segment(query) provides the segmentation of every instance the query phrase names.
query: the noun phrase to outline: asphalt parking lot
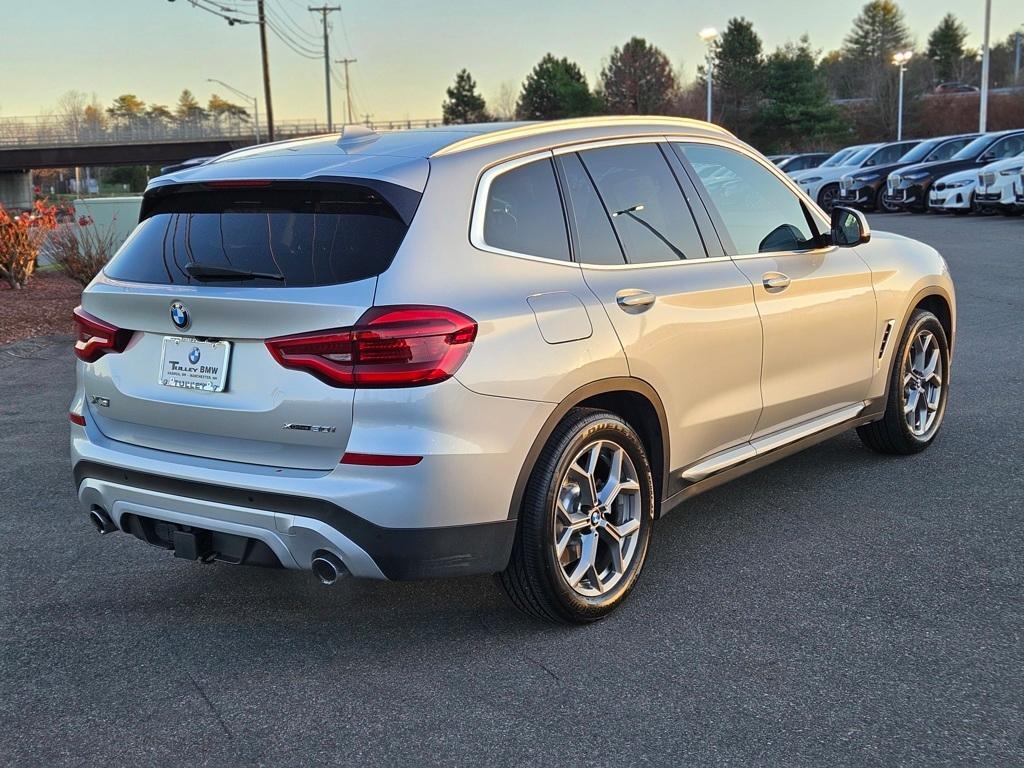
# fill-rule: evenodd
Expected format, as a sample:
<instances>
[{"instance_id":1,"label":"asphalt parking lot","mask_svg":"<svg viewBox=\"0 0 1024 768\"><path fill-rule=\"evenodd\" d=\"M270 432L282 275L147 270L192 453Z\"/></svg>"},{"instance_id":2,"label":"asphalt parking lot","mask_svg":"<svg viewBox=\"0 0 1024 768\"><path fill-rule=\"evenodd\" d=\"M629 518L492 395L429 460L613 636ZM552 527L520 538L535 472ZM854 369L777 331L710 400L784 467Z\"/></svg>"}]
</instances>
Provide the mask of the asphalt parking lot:
<instances>
[{"instance_id":1,"label":"asphalt parking lot","mask_svg":"<svg viewBox=\"0 0 1024 768\"><path fill-rule=\"evenodd\" d=\"M77 509L67 461L67 406L74 382L67 341L42 340L0 349L0 765L399 765L963 765L1024 765L1024 448L1024 219L874 216L872 226L923 239L944 251L958 284L960 324L947 422L935 445L923 455L897 459L876 457L849 433L696 499L658 524L646 571L630 601L610 619L585 629L544 626L517 614L489 577L429 583L344 582L324 589L308 574L185 563L121 534L100 538Z\"/></svg>"}]
</instances>

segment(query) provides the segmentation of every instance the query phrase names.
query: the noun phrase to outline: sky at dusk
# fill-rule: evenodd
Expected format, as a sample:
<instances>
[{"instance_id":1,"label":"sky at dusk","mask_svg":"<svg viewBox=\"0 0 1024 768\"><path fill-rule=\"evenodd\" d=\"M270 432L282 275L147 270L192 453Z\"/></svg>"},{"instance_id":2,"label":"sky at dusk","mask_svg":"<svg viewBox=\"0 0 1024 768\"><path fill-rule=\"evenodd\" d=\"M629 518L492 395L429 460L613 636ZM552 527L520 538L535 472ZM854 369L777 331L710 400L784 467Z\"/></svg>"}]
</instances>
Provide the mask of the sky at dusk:
<instances>
[{"instance_id":1,"label":"sky at dusk","mask_svg":"<svg viewBox=\"0 0 1024 768\"><path fill-rule=\"evenodd\" d=\"M661 47L688 79L704 55L697 31L708 26L723 28L729 17L743 15L753 21L768 50L807 33L816 49L838 48L863 3L796 0L617 0L544 0L488 1L340 0L343 12L332 16L331 58L358 58L352 69L356 111L378 120L438 118L445 89L463 66L473 73L485 98L492 99L506 81L515 88L546 51L578 61L593 86L612 48L636 34ZM212 90L235 97L205 80L215 77L262 99L258 34L256 25L231 25L180 0L51 0L47 4L2 0L0 15L0 117L40 114L53 109L58 96L70 88L95 94L105 106L118 94L133 93L145 101L173 105L181 88L190 88L204 103ZM276 119L324 118L324 61L302 57L270 35L270 61ZM984 0L904 0L900 4L919 47L924 47L928 33L948 10L957 14L970 29L969 45L980 47ZM280 25L308 47L320 48L320 22L301 0L268 0ZM1024 22L1024 4L1017 0L993 0L993 40L1002 39ZM219 5L252 12L255 0L215 0ZM335 81L333 99L336 120L344 109L344 99L339 81Z\"/></svg>"}]
</instances>

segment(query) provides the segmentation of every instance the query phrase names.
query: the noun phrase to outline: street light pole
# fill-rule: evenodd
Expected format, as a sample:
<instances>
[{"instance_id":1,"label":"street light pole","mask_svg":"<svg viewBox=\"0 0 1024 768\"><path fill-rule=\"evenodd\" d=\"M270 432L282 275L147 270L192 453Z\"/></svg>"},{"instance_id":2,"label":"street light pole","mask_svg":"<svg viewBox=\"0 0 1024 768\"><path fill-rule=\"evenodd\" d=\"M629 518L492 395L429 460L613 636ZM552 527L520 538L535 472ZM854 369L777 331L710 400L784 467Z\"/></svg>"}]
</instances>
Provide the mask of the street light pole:
<instances>
[{"instance_id":1,"label":"street light pole","mask_svg":"<svg viewBox=\"0 0 1024 768\"><path fill-rule=\"evenodd\" d=\"M251 102L253 106L255 131L255 144L261 144L258 104L256 97L251 96L237 89L221 80L213 78L207 78L207 82L217 83L233 92L237 95Z\"/></svg>"},{"instance_id":2,"label":"street light pole","mask_svg":"<svg viewBox=\"0 0 1024 768\"><path fill-rule=\"evenodd\" d=\"M979 132L984 133L987 128L988 94L989 88L990 44L991 0L986 0L985 9L985 21L983 39L982 65L979 122Z\"/></svg>"},{"instance_id":3,"label":"street light pole","mask_svg":"<svg viewBox=\"0 0 1024 768\"><path fill-rule=\"evenodd\" d=\"M706 78L707 92L706 99L707 103L706 108L706 118L707 122L712 122L712 93L713 63L712 46L713 42L718 36L717 29L708 27L700 31L699 36L705 43L707 47L706 52Z\"/></svg>"},{"instance_id":4,"label":"street light pole","mask_svg":"<svg viewBox=\"0 0 1024 768\"><path fill-rule=\"evenodd\" d=\"M904 99L904 81L906 66L913 55L913 51L905 51L894 54L893 61L899 68L898 114L897 135L897 141L902 141L903 125Z\"/></svg>"}]
</instances>

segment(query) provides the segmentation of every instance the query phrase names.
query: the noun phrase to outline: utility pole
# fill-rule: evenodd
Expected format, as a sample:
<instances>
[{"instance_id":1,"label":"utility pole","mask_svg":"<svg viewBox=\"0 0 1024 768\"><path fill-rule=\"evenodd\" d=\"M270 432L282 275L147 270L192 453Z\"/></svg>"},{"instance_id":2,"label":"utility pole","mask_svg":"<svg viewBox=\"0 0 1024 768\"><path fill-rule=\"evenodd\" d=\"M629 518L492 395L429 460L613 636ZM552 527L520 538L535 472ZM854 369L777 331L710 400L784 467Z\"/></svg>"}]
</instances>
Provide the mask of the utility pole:
<instances>
[{"instance_id":1,"label":"utility pole","mask_svg":"<svg viewBox=\"0 0 1024 768\"><path fill-rule=\"evenodd\" d=\"M984 133L987 128L987 117L989 82L990 54L990 33L991 11L991 0L986 0L985 7L985 23L984 27L981 82L979 122L979 132Z\"/></svg>"},{"instance_id":2,"label":"utility pole","mask_svg":"<svg viewBox=\"0 0 1024 768\"><path fill-rule=\"evenodd\" d=\"M328 133L333 131L333 125L331 99L329 44L327 21L327 14L336 11L341 12L341 6L325 6L316 7L308 7L308 11L321 13L323 29L324 60L326 100L327 126Z\"/></svg>"},{"instance_id":3,"label":"utility pole","mask_svg":"<svg viewBox=\"0 0 1024 768\"><path fill-rule=\"evenodd\" d=\"M353 119L349 70L349 65L358 61L355 59L344 58L335 62L344 65L346 97L346 105L347 119L346 124L353 124Z\"/></svg>"},{"instance_id":4,"label":"utility pole","mask_svg":"<svg viewBox=\"0 0 1024 768\"><path fill-rule=\"evenodd\" d=\"M275 140L273 114L267 45L266 24L264 5L265 0L258 0L258 20L262 58L263 82L264 86L265 108L268 124L267 129L268 141L272 142Z\"/></svg>"}]
</instances>

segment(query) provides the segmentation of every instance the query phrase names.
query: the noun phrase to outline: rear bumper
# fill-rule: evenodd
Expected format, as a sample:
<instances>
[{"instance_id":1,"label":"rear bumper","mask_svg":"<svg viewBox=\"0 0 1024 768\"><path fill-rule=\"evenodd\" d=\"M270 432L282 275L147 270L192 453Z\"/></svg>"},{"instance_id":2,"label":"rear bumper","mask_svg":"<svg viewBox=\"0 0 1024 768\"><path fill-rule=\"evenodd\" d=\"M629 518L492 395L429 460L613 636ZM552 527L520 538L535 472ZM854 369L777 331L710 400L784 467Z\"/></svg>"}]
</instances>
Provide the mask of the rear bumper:
<instances>
[{"instance_id":1,"label":"rear bumper","mask_svg":"<svg viewBox=\"0 0 1024 768\"><path fill-rule=\"evenodd\" d=\"M397 467L339 464L329 470L303 470L223 461L156 450L112 440L100 432L80 391L72 404L72 412L85 414L86 427L71 425L71 459L82 510L100 506L120 529L139 533L132 518L159 521L164 532L172 525L199 528L205 540L214 535L243 537L266 546L284 567L309 569L314 552L326 550L338 556L353 575L369 578L414 579L496 572L507 565L516 523L512 503L517 479L536 438L555 405L551 403L478 395L453 379L433 386L399 392L380 390L358 393L347 451L362 453L423 456L418 465ZM235 563L246 559L218 557Z\"/></svg>"},{"instance_id":2,"label":"rear bumper","mask_svg":"<svg viewBox=\"0 0 1024 768\"><path fill-rule=\"evenodd\" d=\"M436 528L393 529L375 525L326 500L209 484L151 474L82 460L75 465L74 474L82 508L102 507L121 531L130 528L132 517L171 523L204 531L242 537L265 544L284 568L308 569L315 553L326 549L340 557L353 576L374 579L424 579L501 571L507 564L515 532L516 520Z\"/></svg>"}]
</instances>

